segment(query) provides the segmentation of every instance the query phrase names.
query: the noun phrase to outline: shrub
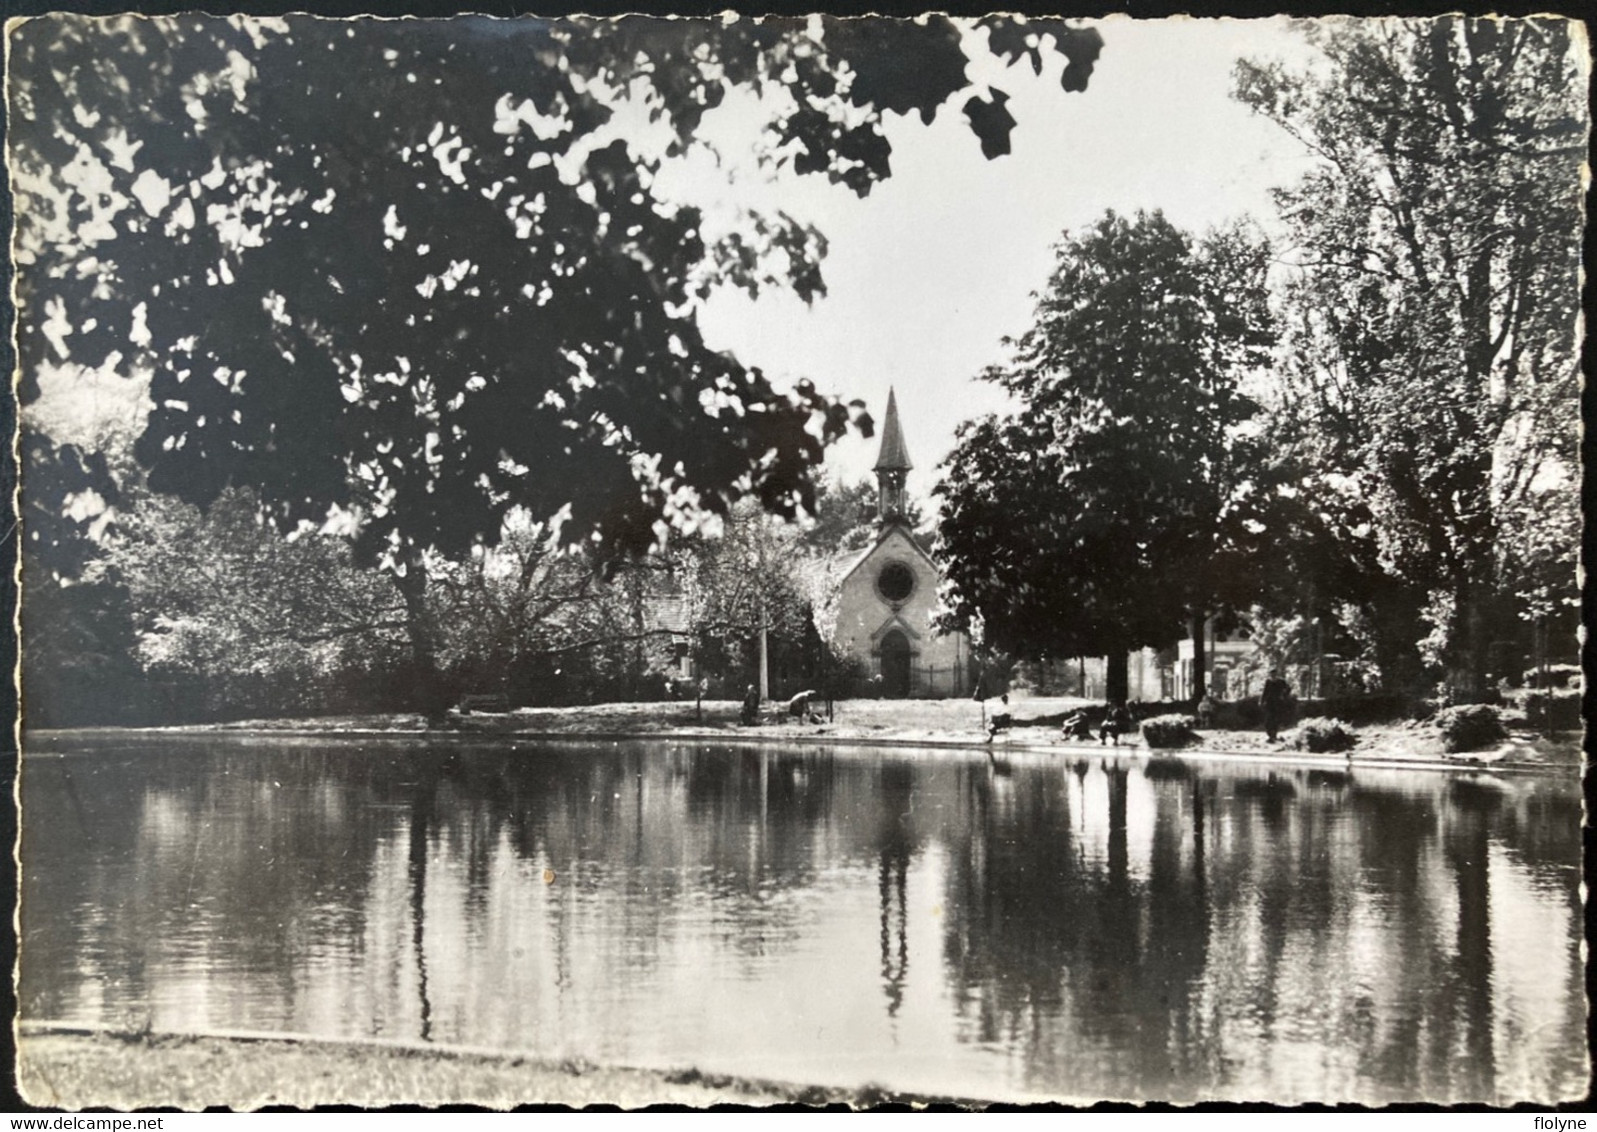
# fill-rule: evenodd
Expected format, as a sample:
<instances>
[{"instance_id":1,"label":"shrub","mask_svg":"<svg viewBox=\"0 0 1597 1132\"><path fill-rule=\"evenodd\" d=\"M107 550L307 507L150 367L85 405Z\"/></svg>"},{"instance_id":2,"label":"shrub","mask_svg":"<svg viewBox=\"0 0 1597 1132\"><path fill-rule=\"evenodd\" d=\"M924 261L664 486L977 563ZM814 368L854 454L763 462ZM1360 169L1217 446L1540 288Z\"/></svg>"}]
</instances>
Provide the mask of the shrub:
<instances>
[{"instance_id":1,"label":"shrub","mask_svg":"<svg viewBox=\"0 0 1597 1132\"><path fill-rule=\"evenodd\" d=\"M1197 740L1196 721L1191 715L1169 714L1153 717L1142 722L1141 731L1146 744L1151 748L1170 748L1184 746Z\"/></svg>"},{"instance_id":2,"label":"shrub","mask_svg":"<svg viewBox=\"0 0 1597 1132\"><path fill-rule=\"evenodd\" d=\"M1547 726L1559 730L1577 730L1581 725L1582 693L1576 689L1561 689L1556 687L1545 691L1533 691L1523 694L1521 701L1528 725L1540 727Z\"/></svg>"},{"instance_id":3,"label":"shrub","mask_svg":"<svg viewBox=\"0 0 1597 1132\"><path fill-rule=\"evenodd\" d=\"M1490 705L1473 704L1444 708L1436 712L1435 721L1440 731L1445 750L1452 752L1474 751L1494 745L1507 737L1498 709Z\"/></svg>"},{"instance_id":4,"label":"shrub","mask_svg":"<svg viewBox=\"0 0 1597 1132\"><path fill-rule=\"evenodd\" d=\"M1543 686L1556 689L1575 687L1579 686L1582 674L1581 666L1574 664L1553 664L1548 666L1544 683L1542 671L1538 668L1531 668L1524 671L1523 676L1524 686L1532 688Z\"/></svg>"},{"instance_id":5,"label":"shrub","mask_svg":"<svg viewBox=\"0 0 1597 1132\"><path fill-rule=\"evenodd\" d=\"M1248 697L1237 700L1215 700L1212 721L1213 728L1225 730L1250 729L1259 725L1263 716L1257 697Z\"/></svg>"},{"instance_id":6,"label":"shrub","mask_svg":"<svg viewBox=\"0 0 1597 1132\"><path fill-rule=\"evenodd\" d=\"M1339 752L1351 750L1355 746L1356 737L1353 727L1336 718L1313 717L1302 721L1297 728L1294 745L1297 749L1315 753Z\"/></svg>"},{"instance_id":7,"label":"shrub","mask_svg":"<svg viewBox=\"0 0 1597 1132\"><path fill-rule=\"evenodd\" d=\"M1410 705L1404 697L1389 693L1360 693L1300 701L1300 707L1307 717L1316 716L1340 720L1349 725L1364 725L1384 723L1405 718L1409 712Z\"/></svg>"}]
</instances>

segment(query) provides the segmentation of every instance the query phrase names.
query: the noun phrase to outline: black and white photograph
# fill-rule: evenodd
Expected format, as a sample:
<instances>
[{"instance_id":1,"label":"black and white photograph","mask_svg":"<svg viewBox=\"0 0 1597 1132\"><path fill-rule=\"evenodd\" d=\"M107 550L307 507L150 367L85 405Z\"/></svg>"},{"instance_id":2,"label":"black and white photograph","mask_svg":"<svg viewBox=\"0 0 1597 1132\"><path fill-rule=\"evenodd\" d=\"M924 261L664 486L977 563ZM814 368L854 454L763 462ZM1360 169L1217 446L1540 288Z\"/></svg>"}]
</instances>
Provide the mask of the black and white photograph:
<instances>
[{"instance_id":1,"label":"black and white photograph","mask_svg":"<svg viewBox=\"0 0 1597 1132\"><path fill-rule=\"evenodd\" d=\"M1591 50L1586 25L1564 16L1084 19L1031 15L356 18L51 13L6 24L19 628L16 1088L36 1108L933 1106L1168 1104L1559 1106L1589 1097L1582 851L1581 298Z\"/></svg>"}]
</instances>

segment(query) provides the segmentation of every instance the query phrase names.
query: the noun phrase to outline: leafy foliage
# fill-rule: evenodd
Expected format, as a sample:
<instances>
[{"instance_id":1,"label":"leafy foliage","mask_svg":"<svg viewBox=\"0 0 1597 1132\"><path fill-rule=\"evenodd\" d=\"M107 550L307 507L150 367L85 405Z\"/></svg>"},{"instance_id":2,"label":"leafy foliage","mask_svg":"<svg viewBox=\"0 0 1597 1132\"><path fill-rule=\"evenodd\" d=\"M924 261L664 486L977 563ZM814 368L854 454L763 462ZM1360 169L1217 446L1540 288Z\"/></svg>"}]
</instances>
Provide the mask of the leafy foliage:
<instances>
[{"instance_id":1,"label":"leafy foliage","mask_svg":"<svg viewBox=\"0 0 1597 1132\"><path fill-rule=\"evenodd\" d=\"M21 617L23 711L29 726L125 722L131 684L136 680L134 615L127 588L119 572L109 566L100 541L113 519L111 507L121 496L104 454L85 453L73 445L57 445L36 433L25 430L20 443L24 484L23 588L28 600Z\"/></svg>"},{"instance_id":2,"label":"leafy foliage","mask_svg":"<svg viewBox=\"0 0 1597 1132\"><path fill-rule=\"evenodd\" d=\"M148 373L154 409L135 450L153 489L204 507L243 487L284 533L338 515L353 528L358 559L381 564L400 581L418 668L432 668L441 634L427 606L427 566L436 554L455 561L497 541L512 508L523 508L566 544L593 544L607 569L746 497L785 517L813 507L812 473L826 445L868 417L800 382L789 392L702 341L695 304L715 286L787 285L806 300L822 293L823 236L785 216L746 216L730 231L711 231L700 208L655 193L658 160L694 145L700 119L737 88L771 96L762 161L828 177L863 195L891 171L882 115L915 111L927 122L965 82L961 33L942 16L912 21L683 20L367 21L52 16L10 28L11 162L17 187L21 401L32 401L47 362ZM1096 31L988 20L1000 57L1058 50L1068 58L1067 89L1083 86L1099 49ZM657 149L623 140L617 111L641 105L655 126ZM1008 127L976 115L971 125L990 154Z\"/></svg>"},{"instance_id":3,"label":"leafy foliage","mask_svg":"<svg viewBox=\"0 0 1597 1132\"><path fill-rule=\"evenodd\" d=\"M1512 695L1511 702L1517 702L1525 714L1526 722L1534 726L1562 730L1576 730L1581 728L1583 723L1583 692L1576 688L1552 688L1544 690L1522 690Z\"/></svg>"},{"instance_id":4,"label":"leafy foliage","mask_svg":"<svg viewBox=\"0 0 1597 1132\"><path fill-rule=\"evenodd\" d=\"M1236 97L1298 138L1319 161L1298 185L1277 195L1300 255L1287 293L1287 390L1275 426L1303 456L1305 501L1326 518L1327 541L1341 544L1356 576L1326 579L1321 594L1335 586L1411 641L1416 634L1402 626L1417 609L1431 622L1438 657L1468 694L1481 690L1488 640L1510 634L1514 613L1541 617L1573 600L1575 335L1586 122L1570 22L1557 19L1342 20L1307 26L1326 66L1298 75L1278 65L1243 62L1236 72ZM1373 561L1399 585L1358 584Z\"/></svg>"},{"instance_id":5,"label":"leafy foliage","mask_svg":"<svg viewBox=\"0 0 1597 1132\"><path fill-rule=\"evenodd\" d=\"M851 484L839 480L827 479L818 484L813 524L804 531L803 542L820 554L847 554L865 549L879 535L878 512L878 486L870 477L864 477ZM929 538L927 519L919 502L912 496L905 496L905 520L920 538Z\"/></svg>"},{"instance_id":6,"label":"leafy foliage","mask_svg":"<svg viewBox=\"0 0 1597 1132\"><path fill-rule=\"evenodd\" d=\"M811 586L807 585L803 568L809 559L798 528L772 519L747 503L736 508L718 538L694 540L683 545L677 566L687 606L686 614L699 659L715 670L734 666L734 653L756 639L763 621L767 632L791 640L801 639L809 629Z\"/></svg>"},{"instance_id":7,"label":"leafy foliage","mask_svg":"<svg viewBox=\"0 0 1597 1132\"><path fill-rule=\"evenodd\" d=\"M14 141L27 207L21 209L23 352L30 371L54 352L90 363L135 352L155 370L153 415L139 451L156 487L207 504L229 481L251 484L280 521L323 520L328 504L358 509L367 555L404 545L457 554L495 534L513 503L545 518L569 506L570 537L637 552L653 541L654 525L687 501L720 513L742 489L785 515L809 499L808 470L850 415L803 384L791 397L701 342L690 301L723 275L750 284L705 237L697 208L666 204L651 193L653 161L597 134L614 112L604 92L634 91L684 148L703 114L735 87L784 84L803 97L771 126L769 160L823 173L863 193L889 172L880 114L918 110L927 121L962 80L965 57L950 23L833 21L819 38L794 21L455 21L451 23L183 19L96 21L59 18L21 25L13 53L19 120L36 122ZM777 218L755 256L780 246L801 295L819 294L818 236ZM110 191L94 191L51 173L79 161L109 178ZM72 311L69 327L52 326L50 311ZM1095 44L1096 32L1053 33Z\"/></svg>"},{"instance_id":8,"label":"leafy foliage","mask_svg":"<svg viewBox=\"0 0 1597 1132\"><path fill-rule=\"evenodd\" d=\"M141 630L139 660L151 670L220 678L225 675L298 673L303 680L324 679L355 665L390 671L400 662L407 624L403 605L389 578L354 565L347 539L306 530L287 540L262 521L255 501L248 492L229 488L206 512L175 498L136 490L119 512L117 533L107 553L126 582Z\"/></svg>"},{"instance_id":9,"label":"leafy foliage","mask_svg":"<svg viewBox=\"0 0 1597 1132\"><path fill-rule=\"evenodd\" d=\"M111 507L118 502L121 494L105 453L84 451L76 445L57 445L36 431L24 430L20 440L24 479L27 487L22 514L25 532L26 560L30 569L55 580L77 581L101 554L101 544L96 537L111 520Z\"/></svg>"},{"instance_id":10,"label":"leafy foliage","mask_svg":"<svg viewBox=\"0 0 1597 1132\"><path fill-rule=\"evenodd\" d=\"M1570 688L1579 688L1583 679L1583 671L1580 665L1572 664L1556 664L1547 666L1546 670L1535 668L1525 670L1521 676L1526 687L1559 689Z\"/></svg>"},{"instance_id":11,"label":"leafy foliage","mask_svg":"<svg viewBox=\"0 0 1597 1132\"><path fill-rule=\"evenodd\" d=\"M1239 383L1247 371L1265 363L1272 333L1264 288L1265 248L1243 230L1220 232L1197 244L1157 213L1125 218L1112 213L1060 244L1055 272L1039 299L1032 327L1012 346L1013 362L983 374L1019 401L1019 410L966 425L943 469L939 531L947 564L949 625L962 628L980 620L990 645L1029 655L1116 655L1138 645L1170 645L1190 613L1245 596L1230 589L1241 574L1231 566L1265 511L1260 439L1244 430L1258 408Z\"/></svg>"}]
</instances>

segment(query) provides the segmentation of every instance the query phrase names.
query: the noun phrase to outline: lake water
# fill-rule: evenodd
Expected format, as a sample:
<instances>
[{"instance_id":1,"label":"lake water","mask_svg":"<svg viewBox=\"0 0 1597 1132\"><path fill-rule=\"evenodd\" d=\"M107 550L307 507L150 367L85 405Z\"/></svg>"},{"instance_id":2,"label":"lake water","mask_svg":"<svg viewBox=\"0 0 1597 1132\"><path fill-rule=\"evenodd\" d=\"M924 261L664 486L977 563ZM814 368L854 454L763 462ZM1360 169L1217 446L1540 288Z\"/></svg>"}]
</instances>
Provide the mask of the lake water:
<instances>
[{"instance_id":1,"label":"lake water","mask_svg":"<svg viewBox=\"0 0 1597 1132\"><path fill-rule=\"evenodd\" d=\"M23 760L22 1018L99 1023L136 1029L282 1031L493 1047L529 1055L979 1098L1508 1102L1582 1095L1587 1081L1581 940L1579 783L1575 776L1498 776L1019 756L995 769L981 753L819 747L757 748L674 742L455 745L182 737L145 745L63 739Z\"/></svg>"}]
</instances>

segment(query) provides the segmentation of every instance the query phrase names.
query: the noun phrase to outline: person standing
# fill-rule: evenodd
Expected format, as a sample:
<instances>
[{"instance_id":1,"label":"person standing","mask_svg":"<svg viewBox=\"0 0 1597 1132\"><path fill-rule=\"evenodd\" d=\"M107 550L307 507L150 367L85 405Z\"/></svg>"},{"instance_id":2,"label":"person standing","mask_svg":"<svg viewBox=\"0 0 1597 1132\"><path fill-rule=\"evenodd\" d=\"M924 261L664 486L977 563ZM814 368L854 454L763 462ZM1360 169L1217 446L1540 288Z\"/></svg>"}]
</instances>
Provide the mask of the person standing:
<instances>
[{"instance_id":1,"label":"person standing","mask_svg":"<svg viewBox=\"0 0 1597 1132\"><path fill-rule=\"evenodd\" d=\"M1261 704L1263 711L1265 728L1270 742L1276 741L1278 734L1286 720L1290 709L1291 691L1289 686L1278 669L1264 683L1261 693Z\"/></svg>"}]
</instances>

